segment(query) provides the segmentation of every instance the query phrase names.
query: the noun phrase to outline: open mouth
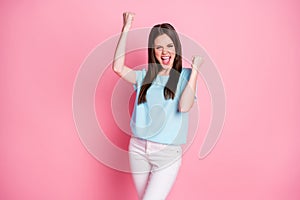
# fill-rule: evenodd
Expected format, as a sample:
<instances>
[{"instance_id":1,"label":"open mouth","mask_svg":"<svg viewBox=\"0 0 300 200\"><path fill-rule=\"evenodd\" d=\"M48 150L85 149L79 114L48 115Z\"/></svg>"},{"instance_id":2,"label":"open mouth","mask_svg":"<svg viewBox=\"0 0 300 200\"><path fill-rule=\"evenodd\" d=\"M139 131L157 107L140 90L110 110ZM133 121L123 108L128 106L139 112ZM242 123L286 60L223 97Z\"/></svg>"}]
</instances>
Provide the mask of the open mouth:
<instances>
[{"instance_id":1,"label":"open mouth","mask_svg":"<svg viewBox=\"0 0 300 200\"><path fill-rule=\"evenodd\" d=\"M162 59L162 63L165 65L169 65L171 58L170 56L162 56L161 59Z\"/></svg>"}]
</instances>

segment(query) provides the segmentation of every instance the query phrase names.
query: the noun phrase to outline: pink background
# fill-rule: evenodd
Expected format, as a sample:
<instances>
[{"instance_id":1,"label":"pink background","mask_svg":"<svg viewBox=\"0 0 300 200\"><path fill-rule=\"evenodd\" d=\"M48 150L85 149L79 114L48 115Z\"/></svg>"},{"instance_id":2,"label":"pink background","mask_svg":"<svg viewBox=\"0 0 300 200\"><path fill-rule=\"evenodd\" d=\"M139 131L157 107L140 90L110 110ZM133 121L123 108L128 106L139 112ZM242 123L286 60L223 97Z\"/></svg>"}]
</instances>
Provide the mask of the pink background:
<instances>
[{"instance_id":1,"label":"pink background","mask_svg":"<svg viewBox=\"0 0 300 200\"><path fill-rule=\"evenodd\" d=\"M169 196L171 200L194 199L219 200L224 199L300 200L300 104L300 11L300 3L295 0L255 0L241 1L237 0L219 1L197 0L149 1L134 0L122 1L60 1L46 0L44 1L1 1L0 12L1 29L0 34L0 84L1 90L0 119L1 123L0 136L0 199L69 200L123 199L128 200L137 199L131 175L111 169L97 161L83 146L78 136L72 116L72 96L73 84L81 64L93 48L121 30L123 11L130 10L137 14L132 28L148 27L161 22L171 22L179 32L191 37L205 48L218 67L223 80L226 93L226 119L221 138L212 152L203 160L198 159L198 153L209 124L211 109L209 94L202 79L199 80L198 93L198 101L201 117L197 137L191 147L184 155L182 167L177 180ZM103 118L110 140L122 148L126 148L129 138L116 127L111 117ZM111 70L105 74L115 83L118 78Z\"/></svg>"}]
</instances>

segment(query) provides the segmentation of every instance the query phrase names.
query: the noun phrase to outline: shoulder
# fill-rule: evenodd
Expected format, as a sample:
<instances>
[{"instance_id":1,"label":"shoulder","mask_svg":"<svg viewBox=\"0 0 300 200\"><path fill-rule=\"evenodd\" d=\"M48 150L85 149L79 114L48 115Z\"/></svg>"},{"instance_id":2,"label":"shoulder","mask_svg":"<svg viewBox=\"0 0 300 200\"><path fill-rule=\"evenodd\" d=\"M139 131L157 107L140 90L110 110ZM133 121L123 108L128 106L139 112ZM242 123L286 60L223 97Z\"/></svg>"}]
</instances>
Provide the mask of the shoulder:
<instances>
[{"instance_id":1,"label":"shoulder","mask_svg":"<svg viewBox=\"0 0 300 200\"><path fill-rule=\"evenodd\" d=\"M182 68L181 75L181 77L186 78L188 78L190 76L192 69L190 68Z\"/></svg>"},{"instance_id":2,"label":"shoulder","mask_svg":"<svg viewBox=\"0 0 300 200\"><path fill-rule=\"evenodd\" d=\"M183 66L182 71L182 73L191 73L191 70L193 69L189 68L184 68Z\"/></svg>"},{"instance_id":3,"label":"shoulder","mask_svg":"<svg viewBox=\"0 0 300 200\"><path fill-rule=\"evenodd\" d=\"M147 72L146 68L142 68L140 69L136 69L133 71L138 72L144 72L142 73Z\"/></svg>"},{"instance_id":4,"label":"shoulder","mask_svg":"<svg viewBox=\"0 0 300 200\"><path fill-rule=\"evenodd\" d=\"M135 70L135 72L137 76L144 77L147 72L148 71L144 68L142 69Z\"/></svg>"},{"instance_id":5,"label":"shoulder","mask_svg":"<svg viewBox=\"0 0 300 200\"><path fill-rule=\"evenodd\" d=\"M137 83L141 84L141 83L143 80L147 72L145 68L141 69L134 70L136 75L136 79Z\"/></svg>"}]
</instances>

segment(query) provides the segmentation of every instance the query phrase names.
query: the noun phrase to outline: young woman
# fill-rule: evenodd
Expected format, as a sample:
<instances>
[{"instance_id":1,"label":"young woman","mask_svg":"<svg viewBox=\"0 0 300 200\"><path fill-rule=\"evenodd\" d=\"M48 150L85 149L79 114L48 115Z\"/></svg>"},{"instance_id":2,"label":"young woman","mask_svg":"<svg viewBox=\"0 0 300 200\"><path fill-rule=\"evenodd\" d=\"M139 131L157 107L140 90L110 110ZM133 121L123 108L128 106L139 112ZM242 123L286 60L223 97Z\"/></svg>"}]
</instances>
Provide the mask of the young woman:
<instances>
[{"instance_id":1,"label":"young woman","mask_svg":"<svg viewBox=\"0 0 300 200\"><path fill-rule=\"evenodd\" d=\"M196 87L198 71L203 59L198 56L194 56L192 60L192 69L182 68L181 45L178 35L172 25L166 23L155 25L151 30L148 41L148 70L134 70L124 65L125 57L125 49L128 31L129 31L134 17L134 13L127 12L123 14L123 26L121 35L115 53L113 65L113 69L120 77L133 84L136 91L136 98L131 121L131 129L133 134L130 140L129 151L130 164L135 185L138 193L139 199L148 200L157 200L166 199L176 178L181 162L182 150L180 145L186 142L188 126L188 112L192 106L196 97Z\"/></svg>"}]
</instances>

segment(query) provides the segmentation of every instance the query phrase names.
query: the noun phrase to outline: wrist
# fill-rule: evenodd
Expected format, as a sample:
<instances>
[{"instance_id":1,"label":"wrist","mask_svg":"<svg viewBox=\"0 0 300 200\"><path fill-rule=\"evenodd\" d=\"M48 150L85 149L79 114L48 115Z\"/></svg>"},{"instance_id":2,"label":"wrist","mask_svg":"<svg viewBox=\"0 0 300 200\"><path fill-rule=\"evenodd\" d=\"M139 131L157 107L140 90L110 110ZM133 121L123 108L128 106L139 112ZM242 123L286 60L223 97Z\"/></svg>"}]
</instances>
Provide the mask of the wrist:
<instances>
[{"instance_id":1,"label":"wrist","mask_svg":"<svg viewBox=\"0 0 300 200\"><path fill-rule=\"evenodd\" d=\"M130 29L131 25L127 24L125 24L122 29L122 31L128 32Z\"/></svg>"},{"instance_id":2,"label":"wrist","mask_svg":"<svg viewBox=\"0 0 300 200\"><path fill-rule=\"evenodd\" d=\"M199 73L199 69L197 67L193 66L192 65L192 69L191 76L193 76L197 77L198 73Z\"/></svg>"}]
</instances>

